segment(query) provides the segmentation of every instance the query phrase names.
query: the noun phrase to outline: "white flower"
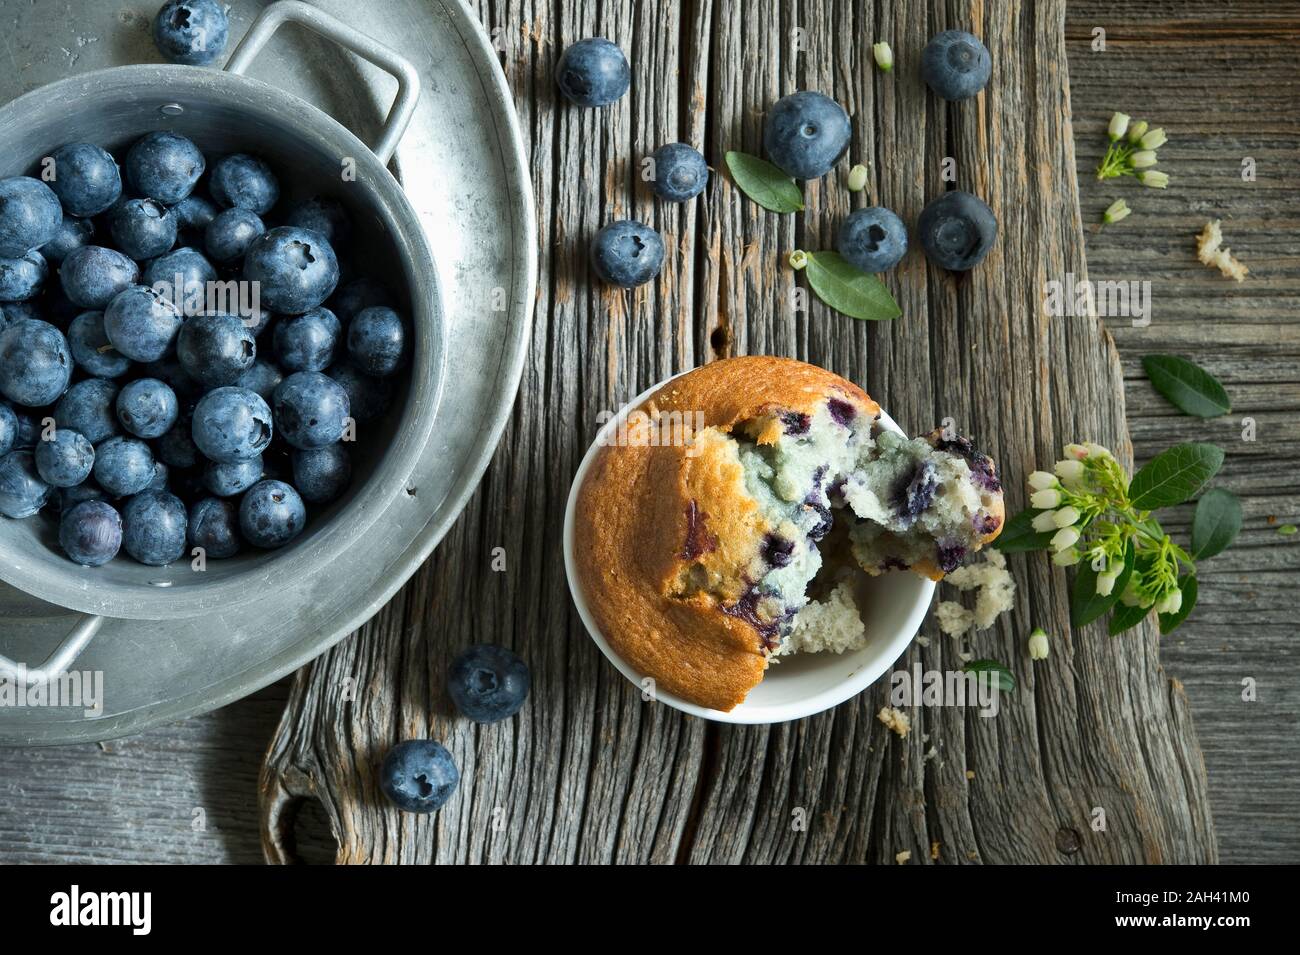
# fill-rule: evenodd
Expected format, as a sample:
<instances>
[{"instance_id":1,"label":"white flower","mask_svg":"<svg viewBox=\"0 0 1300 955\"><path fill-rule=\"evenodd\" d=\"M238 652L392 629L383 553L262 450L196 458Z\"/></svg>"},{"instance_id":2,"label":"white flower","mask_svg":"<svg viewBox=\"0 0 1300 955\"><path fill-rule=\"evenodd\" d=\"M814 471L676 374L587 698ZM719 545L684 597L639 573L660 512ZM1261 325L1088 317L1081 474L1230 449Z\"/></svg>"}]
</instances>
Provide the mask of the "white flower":
<instances>
[{"instance_id":1,"label":"white flower","mask_svg":"<svg viewBox=\"0 0 1300 955\"><path fill-rule=\"evenodd\" d=\"M1055 512L1048 510L1035 515L1030 524L1036 532L1043 533L1057 530L1055 522Z\"/></svg>"},{"instance_id":2,"label":"white flower","mask_svg":"<svg viewBox=\"0 0 1300 955\"><path fill-rule=\"evenodd\" d=\"M1073 506L1066 506L1054 512L1054 522L1056 527L1061 528L1069 527L1077 523L1081 516L1079 510Z\"/></svg>"},{"instance_id":3,"label":"white flower","mask_svg":"<svg viewBox=\"0 0 1300 955\"><path fill-rule=\"evenodd\" d=\"M857 164L851 168L848 178L847 186L850 192L860 192L866 186L869 174L868 168L862 164Z\"/></svg>"},{"instance_id":4,"label":"white flower","mask_svg":"<svg viewBox=\"0 0 1300 955\"><path fill-rule=\"evenodd\" d=\"M1041 510L1049 510L1055 508L1060 505L1062 499L1060 491L1054 488L1051 488L1043 490L1037 491L1030 496L1030 503L1033 508Z\"/></svg>"},{"instance_id":5,"label":"white flower","mask_svg":"<svg viewBox=\"0 0 1300 955\"><path fill-rule=\"evenodd\" d=\"M1053 474L1039 470L1035 470L1028 476L1028 484L1034 490L1044 490L1057 487L1059 483Z\"/></svg>"},{"instance_id":6,"label":"white flower","mask_svg":"<svg viewBox=\"0 0 1300 955\"><path fill-rule=\"evenodd\" d=\"M806 252L802 250L795 250L789 254L788 261L791 267L796 270L801 270L805 268L808 262L808 256Z\"/></svg>"},{"instance_id":7,"label":"white flower","mask_svg":"<svg viewBox=\"0 0 1300 955\"><path fill-rule=\"evenodd\" d=\"M1080 555L1076 549L1072 548L1068 548L1054 553L1051 559L1056 564L1060 566L1072 566L1079 563L1080 559Z\"/></svg>"},{"instance_id":8,"label":"white flower","mask_svg":"<svg viewBox=\"0 0 1300 955\"><path fill-rule=\"evenodd\" d=\"M1148 129L1148 123L1144 120L1140 120L1131 124L1128 130L1128 141L1137 144Z\"/></svg>"},{"instance_id":9,"label":"white flower","mask_svg":"<svg viewBox=\"0 0 1300 955\"><path fill-rule=\"evenodd\" d=\"M1028 648L1031 659L1036 660L1042 660L1048 658L1050 651L1050 645L1046 632L1041 628L1034 628L1029 637Z\"/></svg>"},{"instance_id":10,"label":"white flower","mask_svg":"<svg viewBox=\"0 0 1300 955\"><path fill-rule=\"evenodd\" d=\"M894 62L891 49L888 43L882 41L872 45L872 51L873 57L878 67L885 72L889 72L892 68Z\"/></svg>"},{"instance_id":11,"label":"white flower","mask_svg":"<svg viewBox=\"0 0 1300 955\"><path fill-rule=\"evenodd\" d=\"M1167 137L1163 128L1155 128L1141 136L1139 142L1140 147L1144 150L1156 150L1167 142Z\"/></svg>"},{"instance_id":12,"label":"white flower","mask_svg":"<svg viewBox=\"0 0 1300 955\"><path fill-rule=\"evenodd\" d=\"M1119 573L1113 573L1107 572L1098 574L1096 581L1096 593L1100 596L1109 596L1112 592Z\"/></svg>"},{"instance_id":13,"label":"white flower","mask_svg":"<svg viewBox=\"0 0 1300 955\"><path fill-rule=\"evenodd\" d=\"M1176 613L1180 610L1182 603L1182 591L1176 588L1164 596L1156 605L1156 610L1158 614L1172 614Z\"/></svg>"},{"instance_id":14,"label":"white flower","mask_svg":"<svg viewBox=\"0 0 1300 955\"><path fill-rule=\"evenodd\" d=\"M1103 214L1103 222L1107 224L1113 224L1118 222L1130 215L1132 210L1127 205L1125 199L1119 199L1110 205Z\"/></svg>"},{"instance_id":15,"label":"white flower","mask_svg":"<svg viewBox=\"0 0 1300 955\"><path fill-rule=\"evenodd\" d=\"M1089 453L1088 448L1084 445L1076 443L1072 443L1065 446L1063 450L1066 457L1073 458L1082 461L1086 459Z\"/></svg>"},{"instance_id":16,"label":"white flower","mask_svg":"<svg viewBox=\"0 0 1300 955\"><path fill-rule=\"evenodd\" d=\"M1108 131L1110 140L1113 142L1124 136L1130 121L1130 116L1116 111L1112 116L1109 125Z\"/></svg>"},{"instance_id":17,"label":"white flower","mask_svg":"<svg viewBox=\"0 0 1300 955\"><path fill-rule=\"evenodd\" d=\"M1081 485L1085 472L1085 467L1083 462L1073 459L1066 459L1056 462L1054 468L1055 474L1067 487L1074 488Z\"/></svg>"},{"instance_id":18,"label":"white flower","mask_svg":"<svg viewBox=\"0 0 1300 955\"><path fill-rule=\"evenodd\" d=\"M1071 526L1059 529L1051 540L1051 545L1055 551L1059 552L1072 548L1078 542L1080 535L1077 529Z\"/></svg>"},{"instance_id":19,"label":"white flower","mask_svg":"<svg viewBox=\"0 0 1300 955\"><path fill-rule=\"evenodd\" d=\"M1087 452L1088 457L1093 458L1109 458L1113 457L1110 451L1105 447L1095 443L1087 442L1083 445Z\"/></svg>"},{"instance_id":20,"label":"white flower","mask_svg":"<svg viewBox=\"0 0 1300 955\"><path fill-rule=\"evenodd\" d=\"M1162 189L1167 188L1169 181L1169 176L1165 173L1152 169L1147 169L1138 173L1137 177L1143 185L1153 188Z\"/></svg>"},{"instance_id":21,"label":"white flower","mask_svg":"<svg viewBox=\"0 0 1300 955\"><path fill-rule=\"evenodd\" d=\"M1129 580L1123 593L1120 598L1120 602L1129 607L1137 606L1140 602L1140 598L1137 591L1135 579L1136 575L1132 575Z\"/></svg>"},{"instance_id":22,"label":"white flower","mask_svg":"<svg viewBox=\"0 0 1300 955\"><path fill-rule=\"evenodd\" d=\"M1157 155L1155 151L1151 150L1141 150L1131 154L1129 161L1131 166L1136 169L1141 169L1156 165L1157 160Z\"/></svg>"}]
</instances>

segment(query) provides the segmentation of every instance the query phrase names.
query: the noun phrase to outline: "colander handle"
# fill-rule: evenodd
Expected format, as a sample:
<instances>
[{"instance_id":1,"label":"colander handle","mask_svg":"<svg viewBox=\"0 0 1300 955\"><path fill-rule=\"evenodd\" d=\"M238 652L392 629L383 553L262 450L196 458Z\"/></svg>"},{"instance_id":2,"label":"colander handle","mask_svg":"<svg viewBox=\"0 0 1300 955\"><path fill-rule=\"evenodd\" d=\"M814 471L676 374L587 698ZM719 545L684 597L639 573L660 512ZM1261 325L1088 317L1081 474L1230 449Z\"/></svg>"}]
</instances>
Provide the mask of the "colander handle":
<instances>
[{"instance_id":1,"label":"colander handle","mask_svg":"<svg viewBox=\"0 0 1300 955\"><path fill-rule=\"evenodd\" d=\"M245 73L257 55L280 26L287 22L296 22L331 40L391 74L398 80L398 92L384 125L383 131L372 150L384 166L388 164L411 120L420 94L421 81L419 73L413 64L395 51L319 9L299 0L281 0L265 8L256 19L228 61L225 71L237 74Z\"/></svg>"},{"instance_id":2,"label":"colander handle","mask_svg":"<svg viewBox=\"0 0 1300 955\"><path fill-rule=\"evenodd\" d=\"M44 680L56 678L68 669L98 632L105 620L101 615L86 616L39 667L31 668L0 654L0 677L24 687Z\"/></svg>"}]
</instances>

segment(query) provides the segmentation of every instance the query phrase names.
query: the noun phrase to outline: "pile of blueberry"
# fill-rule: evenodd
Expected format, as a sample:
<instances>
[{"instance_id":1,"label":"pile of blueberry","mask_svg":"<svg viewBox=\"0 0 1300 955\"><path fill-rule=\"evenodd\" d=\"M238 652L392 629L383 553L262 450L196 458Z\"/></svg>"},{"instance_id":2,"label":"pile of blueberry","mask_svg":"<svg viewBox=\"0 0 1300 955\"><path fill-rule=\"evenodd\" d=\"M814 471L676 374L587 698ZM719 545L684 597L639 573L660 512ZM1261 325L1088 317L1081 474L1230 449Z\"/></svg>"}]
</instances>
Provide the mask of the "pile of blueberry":
<instances>
[{"instance_id":1,"label":"pile of blueberry","mask_svg":"<svg viewBox=\"0 0 1300 955\"><path fill-rule=\"evenodd\" d=\"M120 160L89 142L63 145L41 162L35 175L0 180L0 514L23 519L44 511L59 516L59 542L71 560L90 567L104 564L122 551L141 563L161 567L200 547L207 558L230 558L246 543L261 549L281 547L304 531L308 505L326 505L349 485L354 428L381 415L390 403L394 376L407 362L410 335L389 291L366 277L340 285L339 252L349 249L350 217L337 199L317 197L282 211L280 180L264 160L244 153L207 158L191 140L172 132L153 132L133 143Z\"/></svg>"}]
</instances>

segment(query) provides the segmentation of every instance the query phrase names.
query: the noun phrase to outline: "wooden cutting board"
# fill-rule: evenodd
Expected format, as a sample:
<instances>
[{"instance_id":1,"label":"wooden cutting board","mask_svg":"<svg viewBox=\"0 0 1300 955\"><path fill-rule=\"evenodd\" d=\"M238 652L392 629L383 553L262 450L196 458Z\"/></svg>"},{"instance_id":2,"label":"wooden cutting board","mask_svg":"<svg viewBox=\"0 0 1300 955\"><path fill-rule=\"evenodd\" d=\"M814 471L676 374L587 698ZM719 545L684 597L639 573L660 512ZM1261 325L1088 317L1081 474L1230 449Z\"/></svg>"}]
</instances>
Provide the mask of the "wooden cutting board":
<instances>
[{"instance_id":1,"label":"wooden cutting board","mask_svg":"<svg viewBox=\"0 0 1300 955\"><path fill-rule=\"evenodd\" d=\"M905 429L917 434L949 417L995 456L1008 480L1008 511L1024 506L1023 477L1071 440L1097 440L1131 461L1120 367L1112 340L1094 317L1052 318L1041 308L1044 281L1087 276L1077 193L1061 0L1030 3L782 2L508 3L478 5L487 28L502 27L503 61L532 154L543 268L532 347L514 418L477 496L435 555L375 620L300 672L262 771L263 845L271 862L293 860L293 814L303 800L318 799L339 843L338 862L892 862L906 850L914 862L1213 862L1218 858L1202 760L1181 686L1164 676L1151 626L1111 640L1101 625L1070 631L1065 575L1039 554L1010 558L1019 587L1014 611L973 641L978 654L1008 663L1020 685L994 720L954 707L914 709L912 734L900 740L874 718L887 701L887 682L818 717L770 727L715 726L641 699L585 635L567 594L560 554L561 515L572 474L597 428L598 416L672 373L727 354L780 354L818 363L863 384ZM958 278L931 268L917 249L886 279L904 312L894 323L858 323L813 301L804 312L792 308L789 250L831 248L835 226L855 204L843 181L851 161L871 165L867 197L914 223L925 202L945 189L943 159L955 159L956 185L986 198L1000 219L999 242L980 268ZM763 112L781 94L817 88L843 103L854 120L850 162L805 189L807 212L800 217L768 214L741 195L720 168L726 149L760 152ZM513 646L532 666L533 694L521 715L503 724L481 728L455 716L443 688L446 664L459 649L481 640ZM434 817L400 815L375 788L377 765L390 744L415 735L440 739L463 772L459 794ZM605 111L581 111L557 102L550 68L564 44L588 35L610 36L630 54L632 93ZM604 222L632 215L664 233L670 251L659 281L631 293L594 283L585 260L589 239ZM974 101L946 105L928 95L916 72L925 41L943 28L966 28L985 39L995 67L988 89ZM657 206L639 179L638 160L664 141L700 145L716 171L704 196L687 206ZM898 666L958 669L957 644L929 625ZM1032 664L1024 647L1033 625L1055 635L1050 659ZM872 68L870 43L888 40L898 65L888 76Z\"/></svg>"}]
</instances>

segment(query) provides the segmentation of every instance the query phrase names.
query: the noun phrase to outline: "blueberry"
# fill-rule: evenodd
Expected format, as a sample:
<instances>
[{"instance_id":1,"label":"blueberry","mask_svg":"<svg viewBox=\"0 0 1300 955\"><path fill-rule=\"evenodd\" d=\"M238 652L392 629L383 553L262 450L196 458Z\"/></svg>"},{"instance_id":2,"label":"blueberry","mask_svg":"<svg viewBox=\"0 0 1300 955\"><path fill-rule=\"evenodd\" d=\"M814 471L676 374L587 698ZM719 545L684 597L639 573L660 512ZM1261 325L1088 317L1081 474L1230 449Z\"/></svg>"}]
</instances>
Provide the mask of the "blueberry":
<instances>
[{"instance_id":1,"label":"blueberry","mask_svg":"<svg viewBox=\"0 0 1300 955\"><path fill-rule=\"evenodd\" d=\"M792 561L795 542L787 538L774 534L767 534L764 539L761 549L764 560L773 567L779 568L787 566Z\"/></svg>"},{"instance_id":2,"label":"blueberry","mask_svg":"<svg viewBox=\"0 0 1300 955\"><path fill-rule=\"evenodd\" d=\"M280 366L287 371L322 371L332 363L341 334L341 325L335 314L325 307L319 307L299 316L289 317L277 324L273 335L273 348ZM401 328L398 320L398 350L400 355L400 340Z\"/></svg>"},{"instance_id":3,"label":"blueberry","mask_svg":"<svg viewBox=\"0 0 1300 955\"><path fill-rule=\"evenodd\" d=\"M35 451L35 460L39 474L46 483L54 487L61 488L79 485L90 476L96 455L93 445L81 434L73 430L56 428L52 438L38 442Z\"/></svg>"},{"instance_id":4,"label":"blueberry","mask_svg":"<svg viewBox=\"0 0 1300 955\"><path fill-rule=\"evenodd\" d=\"M347 336L347 349L352 362L363 372L375 377L387 377L401 367L405 359L405 335L402 319L391 308L376 306L360 311L349 324Z\"/></svg>"},{"instance_id":5,"label":"blueberry","mask_svg":"<svg viewBox=\"0 0 1300 955\"><path fill-rule=\"evenodd\" d=\"M622 50L609 40L602 38L589 38L576 42L565 49L556 66L556 81L563 95L574 104L584 107L601 107L614 102L626 93L630 85L631 74L628 62Z\"/></svg>"},{"instance_id":6,"label":"blueberry","mask_svg":"<svg viewBox=\"0 0 1300 955\"><path fill-rule=\"evenodd\" d=\"M177 223L165 206L152 199L132 199L116 206L110 217L110 229L114 242L122 252L136 260L151 259L168 251L174 246L177 236Z\"/></svg>"},{"instance_id":7,"label":"blueberry","mask_svg":"<svg viewBox=\"0 0 1300 955\"><path fill-rule=\"evenodd\" d=\"M0 331L0 394L16 404L32 407L40 407L54 402L67 390L73 366L72 356L65 335L52 325L38 320L22 319Z\"/></svg>"},{"instance_id":8,"label":"blueberry","mask_svg":"<svg viewBox=\"0 0 1300 955\"><path fill-rule=\"evenodd\" d=\"M304 528L306 515L303 501L295 489L280 480L262 480L248 490L241 501L239 511L239 526L243 537L258 548L269 549L280 547L294 539Z\"/></svg>"},{"instance_id":9,"label":"blueberry","mask_svg":"<svg viewBox=\"0 0 1300 955\"><path fill-rule=\"evenodd\" d=\"M207 224L204 239L205 248L212 257L219 262L232 262L243 257L254 240L266 231L265 225L258 215L247 209L231 208L220 213Z\"/></svg>"},{"instance_id":10,"label":"blueberry","mask_svg":"<svg viewBox=\"0 0 1300 955\"><path fill-rule=\"evenodd\" d=\"M351 465L349 453L345 445L340 442L323 448L308 450L294 450L291 454L293 481L294 485L306 501L317 504L323 504L334 500L346 490L351 478Z\"/></svg>"},{"instance_id":11,"label":"blueberry","mask_svg":"<svg viewBox=\"0 0 1300 955\"><path fill-rule=\"evenodd\" d=\"M262 301L273 311L290 314L303 314L320 305L333 291L339 279L339 266L333 250L320 233L289 227L280 227L268 231L253 241L245 255L243 276L246 280L259 282Z\"/></svg>"},{"instance_id":12,"label":"blueberry","mask_svg":"<svg viewBox=\"0 0 1300 955\"><path fill-rule=\"evenodd\" d=\"M812 91L801 91L782 97L769 112L764 127L764 147L770 160L793 178L806 180L819 178L827 173L848 148L851 132L849 117L840 105L825 95Z\"/></svg>"},{"instance_id":13,"label":"blueberry","mask_svg":"<svg viewBox=\"0 0 1300 955\"><path fill-rule=\"evenodd\" d=\"M117 294L108 305L104 314L104 328L109 341L122 354L135 361L148 362L160 359L168 350L177 336L182 324L182 318L176 305L156 290L147 286L134 285Z\"/></svg>"},{"instance_id":14,"label":"blueberry","mask_svg":"<svg viewBox=\"0 0 1300 955\"><path fill-rule=\"evenodd\" d=\"M10 518L22 519L37 513L45 504L51 493L51 487L42 479L36 466L33 452L25 449L11 451L0 459L0 513Z\"/></svg>"},{"instance_id":15,"label":"blueberry","mask_svg":"<svg viewBox=\"0 0 1300 955\"><path fill-rule=\"evenodd\" d=\"M170 468L163 462L155 459L153 476L146 488L148 490L165 490L169 489L171 473Z\"/></svg>"},{"instance_id":16,"label":"blueberry","mask_svg":"<svg viewBox=\"0 0 1300 955\"><path fill-rule=\"evenodd\" d=\"M376 378L366 375L349 362L340 362L328 370L327 374L341 386L347 394L352 417L360 424L375 420L385 412L391 403L392 397L392 386L389 380Z\"/></svg>"},{"instance_id":17,"label":"blueberry","mask_svg":"<svg viewBox=\"0 0 1300 955\"><path fill-rule=\"evenodd\" d=\"M199 462L199 453L192 437L192 420L188 417L183 417L154 443L157 457L169 467L181 471L187 471L195 467Z\"/></svg>"},{"instance_id":18,"label":"blueberry","mask_svg":"<svg viewBox=\"0 0 1300 955\"><path fill-rule=\"evenodd\" d=\"M664 244L658 233L637 221L623 220L608 224L598 232L592 247L592 262L594 270L603 281L626 288L642 285L656 276L661 269L664 255Z\"/></svg>"},{"instance_id":19,"label":"blueberry","mask_svg":"<svg viewBox=\"0 0 1300 955\"><path fill-rule=\"evenodd\" d=\"M218 313L193 316L183 323L177 339L177 355L182 368L196 381L209 387L215 387L234 384L253 363L256 355L256 342L252 333L238 317Z\"/></svg>"},{"instance_id":20,"label":"blueberry","mask_svg":"<svg viewBox=\"0 0 1300 955\"><path fill-rule=\"evenodd\" d=\"M352 281L342 286L329 302L329 306L341 323L346 324L361 310L374 306L394 306L392 293L379 282L368 278L360 278Z\"/></svg>"},{"instance_id":21,"label":"blueberry","mask_svg":"<svg viewBox=\"0 0 1300 955\"><path fill-rule=\"evenodd\" d=\"M191 547L202 547L208 558L223 559L234 556L239 551L238 510L233 502L209 497L197 501L190 507L188 522L189 543Z\"/></svg>"},{"instance_id":22,"label":"blueberry","mask_svg":"<svg viewBox=\"0 0 1300 955\"><path fill-rule=\"evenodd\" d=\"M911 527L932 504L938 488L938 478L933 465L929 462L917 463L910 472L903 475L895 491L893 504L898 513L900 523L905 527Z\"/></svg>"},{"instance_id":23,"label":"blueberry","mask_svg":"<svg viewBox=\"0 0 1300 955\"><path fill-rule=\"evenodd\" d=\"M93 473L96 483L112 496L125 497L141 492L148 487L154 477L154 458L148 445L134 437L114 436L105 440L96 447Z\"/></svg>"},{"instance_id":24,"label":"blueberry","mask_svg":"<svg viewBox=\"0 0 1300 955\"><path fill-rule=\"evenodd\" d=\"M160 437L173 427L178 418L179 410L177 397L170 387L160 380L149 378L139 378L124 385L118 395L116 402L117 417L126 431L140 438L151 439Z\"/></svg>"},{"instance_id":25,"label":"blueberry","mask_svg":"<svg viewBox=\"0 0 1300 955\"><path fill-rule=\"evenodd\" d=\"M275 204L279 197L280 191L278 180L268 165L259 158L243 154L234 154L222 158L213 165L209 179L209 189L214 200L225 208L236 207L250 210L260 216L265 215Z\"/></svg>"},{"instance_id":26,"label":"blueberry","mask_svg":"<svg viewBox=\"0 0 1300 955\"><path fill-rule=\"evenodd\" d=\"M125 167L127 178L138 194L168 206L174 206L190 196L203 173L206 165L203 154L191 140L178 134L165 131L157 131L145 135L133 144L126 156Z\"/></svg>"},{"instance_id":27,"label":"blueberry","mask_svg":"<svg viewBox=\"0 0 1300 955\"><path fill-rule=\"evenodd\" d=\"M922 55L921 73L924 80L939 97L952 101L965 99L976 95L987 83L991 74L991 61L989 52L979 39L964 31L949 30L939 33L926 46Z\"/></svg>"},{"instance_id":28,"label":"blueberry","mask_svg":"<svg viewBox=\"0 0 1300 955\"><path fill-rule=\"evenodd\" d=\"M118 433L119 428L114 408L118 390L118 384L103 378L89 378L78 382L70 387L55 408L54 415L56 426L77 431L95 445Z\"/></svg>"},{"instance_id":29,"label":"blueberry","mask_svg":"<svg viewBox=\"0 0 1300 955\"><path fill-rule=\"evenodd\" d=\"M17 413L7 404L0 402L0 457L6 455L18 445L20 427Z\"/></svg>"},{"instance_id":30,"label":"blueberry","mask_svg":"<svg viewBox=\"0 0 1300 955\"><path fill-rule=\"evenodd\" d=\"M211 390L201 398L194 410L191 431L194 444L208 458L221 464L253 458L261 454L270 443L273 433L271 410L260 396L249 390L231 386ZM274 426L279 426L278 415Z\"/></svg>"},{"instance_id":31,"label":"blueberry","mask_svg":"<svg viewBox=\"0 0 1300 955\"><path fill-rule=\"evenodd\" d=\"M324 447L341 439L350 413L349 399L346 391L334 380L319 372L297 372L287 377L275 390L272 401L275 425L283 439L295 448L307 450Z\"/></svg>"},{"instance_id":32,"label":"blueberry","mask_svg":"<svg viewBox=\"0 0 1300 955\"><path fill-rule=\"evenodd\" d=\"M928 204L922 211L917 224L917 234L928 257L938 266L954 271L964 271L972 268L985 257L995 241L997 233L997 221L992 211L981 199L964 191L949 191Z\"/></svg>"},{"instance_id":33,"label":"blueberry","mask_svg":"<svg viewBox=\"0 0 1300 955\"><path fill-rule=\"evenodd\" d=\"M188 522L185 506L178 497L166 491L144 490L131 497L126 503L122 513L123 527L123 545L128 554L140 563L152 566L163 566L179 559L185 552Z\"/></svg>"},{"instance_id":34,"label":"blueberry","mask_svg":"<svg viewBox=\"0 0 1300 955\"><path fill-rule=\"evenodd\" d=\"M19 258L29 251L40 247L53 238L63 217L63 210L55 193L42 181L28 177L0 178L0 258Z\"/></svg>"},{"instance_id":35,"label":"blueberry","mask_svg":"<svg viewBox=\"0 0 1300 955\"><path fill-rule=\"evenodd\" d=\"M223 53L228 39L228 19L223 5L213 0L168 0L156 16L153 26L153 39L160 53L172 63L200 66L212 63Z\"/></svg>"},{"instance_id":36,"label":"blueberry","mask_svg":"<svg viewBox=\"0 0 1300 955\"><path fill-rule=\"evenodd\" d=\"M440 744L431 740L408 740L394 746L385 756L380 770L379 783L381 791L401 811L415 813L431 813L438 810L450 799L459 782L459 773L451 754Z\"/></svg>"},{"instance_id":37,"label":"blueberry","mask_svg":"<svg viewBox=\"0 0 1300 955\"><path fill-rule=\"evenodd\" d=\"M322 234L332 246L337 249L347 241L351 232L351 220L343 204L334 198L316 196L296 206L289 215L285 225L311 230Z\"/></svg>"},{"instance_id":38,"label":"blueberry","mask_svg":"<svg viewBox=\"0 0 1300 955\"><path fill-rule=\"evenodd\" d=\"M936 561L940 569L945 573L949 573L961 566L966 556L966 548L959 543L951 541L941 541L936 544Z\"/></svg>"},{"instance_id":39,"label":"blueberry","mask_svg":"<svg viewBox=\"0 0 1300 955\"><path fill-rule=\"evenodd\" d=\"M84 218L98 215L111 207L122 196L122 182L118 166L112 155L99 146L88 143L71 143L57 148L46 160L52 160L53 179L48 182L49 189L58 197L65 215Z\"/></svg>"},{"instance_id":40,"label":"blueberry","mask_svg":"<svg viewBox=\"0 0 1300 955\"><path fill-rule=\"evenodd\" d=\"M104 309L114 297L137 282L140 276L139 268L133 260L117 251L97 246L85 246L70 253L65 259L60 270L61 287L68 299L78 306L90 309Z\"/></svg>"},{"instance_id":41,"label":"blueberry","mask_svg":"<svg viewBox=\"0 0 1300 955\"><path fill-rule=\"evenodd\" d=\"M19 257L10 259L0 258L0 303L19 302L31 300L37 296L44 286L48 273L48 265L42 253L35 251L30 251Z\"/></svg>"},{"instance_id":42,"label":"blueberry","mask_svg":"<svg viewBox=\"0 0 1300 955\"><path fill-rule=\"evenodd\" d=\"M875 273L890 270L903 258L908 246L906 228L897 215L882 206L856 210L842 223L837 236L837 250L843 258L856 268L864 272Z\"/></svg>"},{"instance_id":43,"label":"blueberry","mask_svg":"<svg viewBox=\"0 0 1300 955\"><path fill-rule=\"evenodd\" d=\"M69 254L89 244L94 235L95 230L92 220L65 215L60 225L51 239L41 247L40 253L49 263L60 266Z\"/></svg>"},{"instance_id":44,"label":"blueberry","mask_svg":"<svg viewBox=\"0 0 1300 955\"><path fill-rule=\"evenodd\" d=\"M253 365L243 372L236 383L238 387L255 392L267 402L271 400L274 390L283 381L283 376L279 369L274 365L260 359L254 361Z\"/></svg>"},{"instance_id":45,"label":"blueberry","mask_svg":"<svg viewBox=\"0 0 1300 955\"><path fill-rule=\"evenodd\" d=\"M203 485L210 493L219 497L231 497L242 493L262 478L264 469L262 455L251 458L227 463L210 462L204 470L202 478Z\"/></svg>"},{"instance_id":46,"label":"blueberry","mask_svg":"<svg viewBox=\"0 0 1300 955\"><path fill-rule=\"evenodd\" d=\"M808 433L811 426L811 416L805 413L793 411L783 411L778 414L785 434L795 436Z\"/></svg>"},{"instance_id":47,"label":"blueberry","mask_svg":"<svg viewBox=\"0 0 1300 955\"><path fill-rule=\"evenodd\" d=\"M63 510L59 525L59 537L60 545L71 560L83 566L101 566L115 557L122 544L122 520L117 510L102 500L84 500Z\"/></svg>"},{"instance_id":48,"label":"blueberry","mask_svg":"<svg viewBox=\"0 0 1300 955\"><path fill-rule=\"evenodd\" d=\"M684 202L700 194L706 186L708 177L708 167L704 158L697 150L683 143L674 143L659 147L653 154L654 166L653 191L662 199L677 202Z\"/></svg>"},{"instance_id":49,"label":"blueberry","mask_svg":"<svg viewBox=\"0 0 1300 955\"><path fill-rule=\"evenodd\" d=\"M17 437L13 446L14 450L26 449L33 451L41 435L41 426L34 415L27 413L15 408L11 408L17 421Z\"/></svg>"},{"instance_id":50,"label":"blueberry","mask_svg":"<svg viewBox=\"0 0 1300 955\"><path fill-rule=\"evenodd\" d=\"M518 712L527 697L530 686L529 668L520 657L508 649L493 644L479 644L466 649L453 660L448 672L447 685L449 694L457 708L464 716L478 723L493 723L507 718Z\"/></svg>"},{"instance_id":51,"label":"blueberry","mask_svg":"<svg viewBox=\"0 0 1300 955\"><path fill-rule=\"evenodd\" d=\"M194 314L204 309L207 283L216 281L218 276L215 268L201 253L190 247L181 247L152 260L145 268L142 284L155 288L187 314Z\"/></svg>"},{"instance_id":52,"label":"blueberry","mask_svg":"<svg viewBox=\"0 0 1300 955\"><path fill-rule=\"evenodd\" d=\"M843 427L850 427L855 419L857 412L854 406L847 401L832 397L827 400L827 411L831 418Z\"/></svg>"}]
</instances>

